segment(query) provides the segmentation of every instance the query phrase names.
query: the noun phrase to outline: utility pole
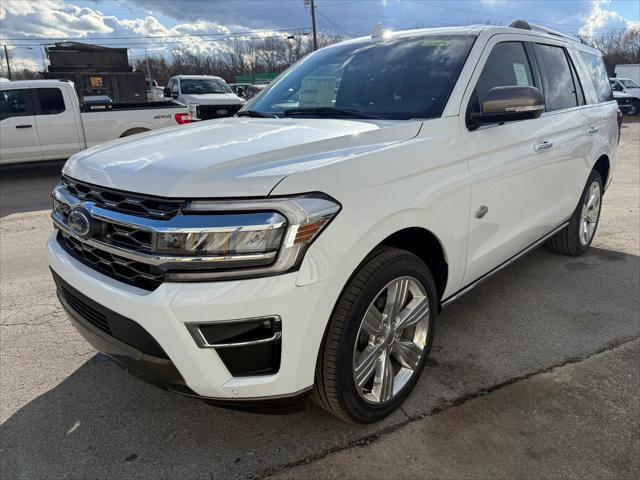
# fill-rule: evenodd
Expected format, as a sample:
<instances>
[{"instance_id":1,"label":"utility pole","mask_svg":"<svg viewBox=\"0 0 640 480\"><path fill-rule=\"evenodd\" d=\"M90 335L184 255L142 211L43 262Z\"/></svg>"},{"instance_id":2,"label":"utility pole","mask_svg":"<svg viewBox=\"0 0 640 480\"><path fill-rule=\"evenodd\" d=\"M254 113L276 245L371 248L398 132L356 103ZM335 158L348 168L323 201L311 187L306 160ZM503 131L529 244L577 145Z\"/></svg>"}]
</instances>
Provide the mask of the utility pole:
<instances>
[{"instance_id":1,"label":"utility pole","mask_svg":"<svg viewBox=\"0 0 640 480\"><path fill-rule=\"evenodd\" d=\"M316 29L315 8L315 1L313 0L304 0L304 3L305 7L310 8L311 17L312 21L313 41L313 51L317 50L317 33Z\"/></svg>"},{"instance_id":2,"label":"utility pole","mask_svg":"<svg viewBox=\"0 0 640 480\"><path fill-rule=\"evenodd\" d=\"M11 80L11 73L9 61L9 58L8 51L6 43L4 46L4 50L7 67L7 69L8 79Z\"/></svg>"}]
</instances>

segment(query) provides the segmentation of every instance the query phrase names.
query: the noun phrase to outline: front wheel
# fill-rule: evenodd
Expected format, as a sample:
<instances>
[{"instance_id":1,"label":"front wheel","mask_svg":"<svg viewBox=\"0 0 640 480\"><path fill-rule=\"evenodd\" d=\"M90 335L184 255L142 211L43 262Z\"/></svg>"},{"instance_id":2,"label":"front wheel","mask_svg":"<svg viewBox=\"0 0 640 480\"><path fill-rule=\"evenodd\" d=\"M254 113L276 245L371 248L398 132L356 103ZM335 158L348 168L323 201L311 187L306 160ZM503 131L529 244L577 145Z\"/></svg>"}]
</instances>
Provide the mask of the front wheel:
<instances>
[{"instance_id":1,"label":"front wheel","mask_svg":"<svg viewBox=\"0 0 640 480\"><path fill-rule=\"evenodd\" d=\"M640 113L640 100L633 100L627 112L627 115L632 116L639 115Z\"/></svg>"},{"instance_id":2,"label":"front wheel","mask_svg":"<svg viewBox=\"0 0 640 480\"><path fill-rule=\"evenodd\" d=\"M317 361L314 401L334 415L349 422L370 423L380 420L398 408L413 388L422 371L432 343L435 316L437 311L437 296L434 280L426 264L418 257L406 251L385 247L375 251L352 278L339 299L329 324Z\"/></svg>"},{"instance_id":3,"label":"front wheel","mask_svg":"<svg viewBox=\"0 0 640 480\"><path fill-rule=\"evenodd\" d=\"M603 183L601 176L597 171L593 170L590 175L580 200L571 218L567 227L552 237L547 243L547 248L553 252L571 256L580 256L588 250L595 235L599 221L602 203Z\"/></svg>"}]
</instances>

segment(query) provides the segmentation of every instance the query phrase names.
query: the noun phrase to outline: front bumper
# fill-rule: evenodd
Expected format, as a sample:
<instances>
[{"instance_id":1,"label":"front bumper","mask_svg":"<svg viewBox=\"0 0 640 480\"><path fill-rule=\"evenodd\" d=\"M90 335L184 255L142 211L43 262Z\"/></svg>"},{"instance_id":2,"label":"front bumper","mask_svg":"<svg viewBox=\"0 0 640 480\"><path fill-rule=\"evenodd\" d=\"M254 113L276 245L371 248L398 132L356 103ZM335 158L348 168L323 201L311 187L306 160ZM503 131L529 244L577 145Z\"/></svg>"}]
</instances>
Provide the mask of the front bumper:
<instances>
[{"instance_id":1,"label":"front bumper","mask_svg":"<svg viewBox=\"0 0 640 480\"><path fill-rule=\"evenodd\" d=\"M65 284L83 298L131 320L143 328L161 348L165 358L146 354L84 322L63 297L61 301L75 327L94 347L137 376L162 388L218 403L244 404L251 406L257 402L270 404L271 400L296 400L313 386L317 354L331 312L347 278L342 276L301 287L296 286L297 273L254 279L199 283L164 283L151 292L128 285L101 274L74 259L59 246L55 230L47 244L49 263L59 286ZM213 323L275 315L281 319L281 357L279 370L274 375L232 376L214 348L200 348L186 326L193 323Z\"/></svg>"}]
</instances>

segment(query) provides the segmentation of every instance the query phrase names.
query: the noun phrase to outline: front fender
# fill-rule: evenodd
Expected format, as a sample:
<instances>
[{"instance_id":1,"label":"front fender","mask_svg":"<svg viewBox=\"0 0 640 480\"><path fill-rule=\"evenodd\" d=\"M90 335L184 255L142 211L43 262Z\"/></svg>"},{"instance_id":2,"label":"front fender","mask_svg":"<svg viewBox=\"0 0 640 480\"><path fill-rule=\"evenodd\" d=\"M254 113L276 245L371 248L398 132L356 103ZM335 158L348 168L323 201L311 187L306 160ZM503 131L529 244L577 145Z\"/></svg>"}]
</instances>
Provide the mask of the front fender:
<instances>
[{"instance_id":1,"label":"front fender","mask_svg":"<svg viewBox=\"0 0 640 480\"><path fill-rule=\"evenodd\" d=\"M359 222L355 216L341 212L338 216L312 245L306 254L300 269L296 283L300 286L322 281L337 276L354 272L370 252L384 240L396 232L409 228L418 227L428 231L436 237L443 249L449 272L445 296L458 290L463 277L466 258L466 234L455 229L452 225L439 215L419 208L413 208L396 212L384 218L379 219L361 231L356 226Z\"/></svg>"}]
</instances>

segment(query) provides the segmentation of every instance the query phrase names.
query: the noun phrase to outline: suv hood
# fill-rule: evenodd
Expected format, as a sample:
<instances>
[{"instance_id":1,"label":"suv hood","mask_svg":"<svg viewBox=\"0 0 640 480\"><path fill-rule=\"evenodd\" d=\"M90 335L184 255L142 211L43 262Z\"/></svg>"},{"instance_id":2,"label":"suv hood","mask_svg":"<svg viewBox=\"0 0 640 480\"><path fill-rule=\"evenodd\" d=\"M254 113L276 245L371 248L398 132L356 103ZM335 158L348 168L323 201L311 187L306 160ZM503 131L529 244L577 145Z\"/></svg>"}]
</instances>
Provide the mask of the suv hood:
<instances>
[{"instance_id":1,"label":"suv hood","mask_svg":"<svg viewBox=\"0 0 640 480\"><path fill-rule=\"evenodd\" d=\"M205 105L233 105L244 104L245 101L233 93L225 93L221 94L182 94L179 99L185 103L193 103Z\"/></svg>"},{"instance_id":2,"label":"suv hood","mask_svg":"<svg viewBox=\"0 0 640 480\"><path fill-rule=\"evenodd\" d=\"M202 198L253 196L266 196L279 182L291 173L319 168L329 168L336 162L347 161L350 156L366 153L417 136L422 123L418 121L382 121L327 119L260 119L235 117L160 130L104 144L76 154L64 166L63 173L75 179L106 187L133 192L167 197Z\"/></svg>"}]
</instances>

